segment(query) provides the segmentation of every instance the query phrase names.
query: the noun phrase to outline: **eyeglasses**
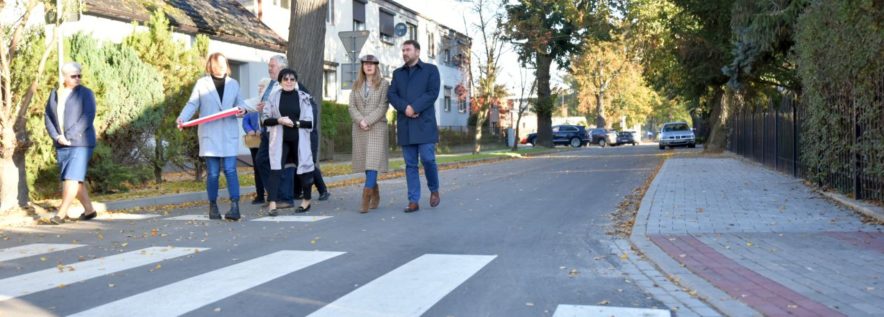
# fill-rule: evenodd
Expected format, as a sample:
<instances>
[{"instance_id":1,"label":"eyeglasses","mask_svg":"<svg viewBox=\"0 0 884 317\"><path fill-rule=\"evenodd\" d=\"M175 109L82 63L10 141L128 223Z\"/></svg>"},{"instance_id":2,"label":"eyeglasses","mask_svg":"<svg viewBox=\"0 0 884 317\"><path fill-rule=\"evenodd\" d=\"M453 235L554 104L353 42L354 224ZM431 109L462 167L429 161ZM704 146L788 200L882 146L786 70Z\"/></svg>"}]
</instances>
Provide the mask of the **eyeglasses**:
<instances>
[{"instance_id":1,"label":"eyeglasses","mask_svg":"<svg viewBox=\"0 0 884 317\"><path fill-rule=\"evenodd\" d=\"M82 75L78 74L74 75L70 75L71 78L78 79L82 77Z\"/></svg>"},{"instance_id":2,"label":"eyeglasses","mask_svg":"<svg viewBox=\"0 0 884 317\"><path fill-rule=\"evenodd\" d=\"M286 77L281 80L283 81L288 81L295 82L296 80L295 78L291 77Z\"/></svg>"}]
</instances>

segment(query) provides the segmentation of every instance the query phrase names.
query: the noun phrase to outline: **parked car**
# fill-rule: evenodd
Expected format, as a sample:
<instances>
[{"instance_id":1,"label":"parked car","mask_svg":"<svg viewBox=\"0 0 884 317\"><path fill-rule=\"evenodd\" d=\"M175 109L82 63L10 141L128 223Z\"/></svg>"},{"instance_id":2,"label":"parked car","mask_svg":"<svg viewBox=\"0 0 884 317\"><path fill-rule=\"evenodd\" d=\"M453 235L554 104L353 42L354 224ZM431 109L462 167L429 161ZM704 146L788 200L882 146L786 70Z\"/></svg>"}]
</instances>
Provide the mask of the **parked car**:
<instances>
[{"instance_id":1,"label":"parked car","mask_svg":"<svg viewBox=\"0 0 884 317\"><path fill-rule=\"evenodd\" d=\"M634 146L638 143L636 142L635 137L635 133L631 131L622 131L617 134L616 144L618 145L625 144L630 144Z\"/></svg>"},{"instance_id":2,"label":"parked car","mask_svg":"<svg viewBox=\"0 0 884 317\"><path fill-rule=\"evenodd\" d=\"M589 138L584 126L574 125L558 125L552 127L553 145L569 145L576 148L583 146L589 143ZM537 134L535 133L530 133L522 143L525 144L535 145Z\"/></svg>"},{"instance_id":3,"label":"parked car","mask_svg":"<svg viewBox=\"0 0 884 317\"><path fill-rule=\"evenodd\" d=\"M613 130L608 130L604 128L598 128L590 130L590 143L600 145L598 146L604 147L609 144L612 145L617 143L617 132Z\"/></svg>"},{"instance_id":4,"label":"parked car","mask_svg":"<svg viewBox=\"0 0 884 317\"><path fill-rule=\"evenodd\" d=\"M693 131L686 122L672 122L670 123L665 123L659 134L659 149L662 150L667 147L686 146L693 149L696 145L696 138Z\"/></svg>"}]
</instances>

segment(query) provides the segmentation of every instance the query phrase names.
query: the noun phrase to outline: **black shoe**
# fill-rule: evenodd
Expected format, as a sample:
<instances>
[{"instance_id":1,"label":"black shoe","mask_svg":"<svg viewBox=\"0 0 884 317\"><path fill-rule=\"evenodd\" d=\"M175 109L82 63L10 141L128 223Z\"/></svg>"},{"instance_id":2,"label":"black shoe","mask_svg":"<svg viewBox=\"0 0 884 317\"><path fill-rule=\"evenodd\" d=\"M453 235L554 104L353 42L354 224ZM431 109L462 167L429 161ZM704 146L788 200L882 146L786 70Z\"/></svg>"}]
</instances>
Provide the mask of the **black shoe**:
<instances>
[{"instance_id":1,"label":"black shoe","mask_svg":"<svg viewBox=\"0 0 884 317\"><path fill-rule=\"evenodd\" d=\"M330 195L330 193L329 192L325 192L320 194L318 200L321 201L325 201L329 199Z\"/></svg>"},{"instance_id":2,"label":"black shoe","mask_svg":"<svg viewBox=\"0 0 884 317\"><path fill-rule=\"evenodd\" d=\"M295 213L301 213L309 211L312 206L312 205L313 204L309 205L305 208L301 206L297 207L295 211Z\"/></svg>"},{"instance_id":3,"label":"black shoe","mask_svg":"<svg viewBox=\"0 0 884 317\"><path fill-rule=\"evenodd\" d=\"M277 209L273 209L268 211L268 216L273 217L274 217L278 216L278 212Z\"/></svg>"},{"instance_id":4,"label":"black shoe","mask_svg":"<svg viewBox=\"0 0 884 317\"><path fill-rule=\"evenodd\" d=\"M253 205L257 205L266 203L264 202L266 201L262 198L256 198L251 201L252 206Z\"/></svg>"},{"instance_id":5,"label":"black shoe","mask_svg":"<svg viewBox=\"0 0 884 317\"><path fill-rule=\"evenodd\" d=\"M233 200L232 202L231 200L231 205L230 210L226 213L224 217L226 220L237 221L241 218L241 216L239 210L238 200Z\"/></svg>"},{"instance_id":6,"label":"black shoe","mask_svg":"<svg viewBox=\"0 0 884 317\"><path fill-rule=\"evenodd\" d=\"M222 219L216 202L212 201L214 202L210 202L209 211L209 219L214 220L218 220Z\"/></svg>"},{"instance_id":7,"label":"black shoe","mask_svg":"<svg viewBox=\"0 0 884 317\"><path fill-rule=\"evenodd\" d=\"M78 220L83 221L87 221L92 219L96 217L97 216L97 212L93 210L92 213L89 214L83 213L79 216Z\"/></svg>"}]
</instances>

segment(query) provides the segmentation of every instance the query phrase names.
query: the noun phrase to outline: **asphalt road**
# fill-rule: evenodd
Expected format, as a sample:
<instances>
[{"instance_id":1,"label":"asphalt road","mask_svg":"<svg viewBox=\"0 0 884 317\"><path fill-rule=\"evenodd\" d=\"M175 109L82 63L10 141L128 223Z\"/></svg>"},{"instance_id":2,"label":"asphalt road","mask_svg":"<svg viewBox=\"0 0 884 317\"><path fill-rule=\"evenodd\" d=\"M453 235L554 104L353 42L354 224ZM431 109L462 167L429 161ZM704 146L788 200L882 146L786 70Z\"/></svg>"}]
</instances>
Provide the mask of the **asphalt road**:
<instances>
[{"instance_id":1,"label":"asphalt road","mask_svg":"<svg viewBox=\"0 0 884 317\"><path fill-rule=\"evenodd\" d=\"M367 214L356 213L362 189L357 186L333 189L330 201L316 203L306 217L282 217L263 222L256 206L246 206L243 222L172 220L181 215L204 215L206 207L168 210L168 214L141 220L112 219L58 226L46 226L0 230L0 315L160 316L553 316L561 305L599 305L641 308L666 307L622 276L617 256L611 253L610 215L624 197L642 184L662 157L656 146L590 147L553 155L481 165L440 172L442 205L430 209L425 185L420 211L408 215L401 211L406 202L404 178L380 182L382 207ZM293 215L291 209L281 212L283 216Z\"/></svg>"}]
</instances>

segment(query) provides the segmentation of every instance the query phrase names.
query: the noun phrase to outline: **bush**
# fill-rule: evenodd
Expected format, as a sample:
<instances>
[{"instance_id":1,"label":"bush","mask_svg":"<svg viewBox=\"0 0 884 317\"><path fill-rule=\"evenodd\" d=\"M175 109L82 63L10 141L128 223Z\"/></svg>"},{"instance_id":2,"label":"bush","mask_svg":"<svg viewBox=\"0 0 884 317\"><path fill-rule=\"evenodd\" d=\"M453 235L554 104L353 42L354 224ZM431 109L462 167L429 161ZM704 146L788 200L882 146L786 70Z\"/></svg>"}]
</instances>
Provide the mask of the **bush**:
<instances>
[{"instance_id":1,"label":"bush","mask_svg":"<svg viewBox=\"0 0 884 317\"><path fill-rule=\"evenodd\" d=\"M854 174L851 157L862 157L863 173L871 179L884 179L884 125L881 120L884 115L882 96L884 84L884 33L880 21L881 7L872 1L817 1L810 5L799 19L796 34L796 58L802 86L801 99L806 114L801 137L802 154L801 159L811 180L822 183L832 178L844 177ZM857 126L863 136L854 143Z\"/></svg>"}]
</instances>

